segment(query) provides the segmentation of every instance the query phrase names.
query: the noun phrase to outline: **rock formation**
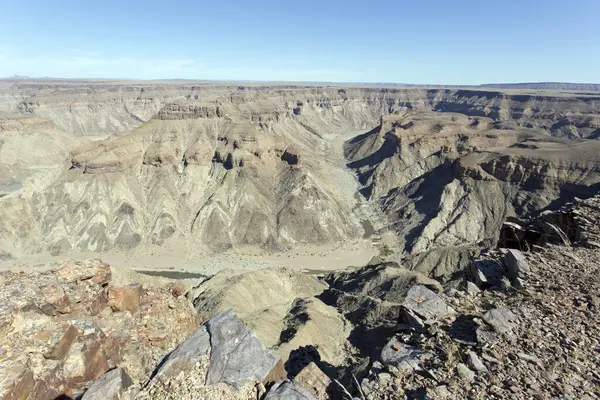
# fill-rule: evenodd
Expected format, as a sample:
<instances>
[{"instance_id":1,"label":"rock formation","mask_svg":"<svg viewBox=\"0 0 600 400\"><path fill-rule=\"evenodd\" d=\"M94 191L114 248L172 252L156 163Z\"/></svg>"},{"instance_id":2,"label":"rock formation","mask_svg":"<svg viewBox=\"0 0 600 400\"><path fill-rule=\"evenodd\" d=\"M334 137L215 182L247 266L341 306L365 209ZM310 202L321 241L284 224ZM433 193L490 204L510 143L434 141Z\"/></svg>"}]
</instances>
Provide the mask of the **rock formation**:
<instances>
[{"instance_id":1,"label":"rock formation","mask_svg":"<svg viewBox=\"0 0 600 400\"><path fill-rule=\"evenodd\" d=\"M413 112L406 114L384 116L379 127L346 143L345 150L350 166L356 170L364 194L380 204L401 241L402 249L408 253L421 254L435 248L477 245L490 246L497 241L501 225L507 218L528 216L578 196L588 197L597 192L600 182L600 174L597 141L568 141L551 138L538 129L505 126L486 118L447 113L440 116L429 113ZM454 271L431 271L438 277Z\"/></svg>"},{"instance_id":2,"label":"rock formation","mask_svg":"<svg viewBox=\"0 0 600 400\"><path fill-rule=\"evenodd\" d=\"M3 118L3 135L0 160L6 172L0 176L1 202L0 250L5 258L43 252L55 254L109 251L144 251L153 246L162 246L167 252L182 249L191 254L251 246L269 250L283 250L307 244L334 244L361 237L362 231L356 210L355 187L335 158L341 152L330 143L351 132L376 128L347 142L345 153L362 186L362 193L371 199L371 214L383 214L382 223L376 224L379 231L391 229L401 237L400 250L415 254L442 246L461 246L493 241L498 227L507 216L525 216L575 196L590 196L598 183L596 140L580 140L599 136L598 98L591 94L542 93L511 94L498 91L299 86L233 86L210 84L136 84L89 82L2 81L0 109L12 114ZM33 139L47 160L40 161L39 156L15 160L13 149L26 146ZM20 214L19 230L12 229L14 214Z\"/></svg>"},{"instance_id":3,"label":"rock formation","mask_svg":"<svg viewBox=\"0 0 600 400\"><path fill-rule=\"evenodd\" d=\"M142 275L138 277L150 285L146 288L138 284L135 289L120 286L120 278L111 276L120 272L97 260L82 262L68 262L48 271L0 272L1 291L0 322L0 370L0 398L53 399L61 394L74 395L87 386L89 381L99 378L107 371L117 366L123 367L132 378L139 382L160 358L195 328L199 320L185 298L175 298L167 284L150 280ZM113 292L127 294L118 299L119 307L110 307ZM115 379L126 382L126 378L106 376L107 384ZM105 393L104 388L97 393Z\"/></svg>"}]
</instances>

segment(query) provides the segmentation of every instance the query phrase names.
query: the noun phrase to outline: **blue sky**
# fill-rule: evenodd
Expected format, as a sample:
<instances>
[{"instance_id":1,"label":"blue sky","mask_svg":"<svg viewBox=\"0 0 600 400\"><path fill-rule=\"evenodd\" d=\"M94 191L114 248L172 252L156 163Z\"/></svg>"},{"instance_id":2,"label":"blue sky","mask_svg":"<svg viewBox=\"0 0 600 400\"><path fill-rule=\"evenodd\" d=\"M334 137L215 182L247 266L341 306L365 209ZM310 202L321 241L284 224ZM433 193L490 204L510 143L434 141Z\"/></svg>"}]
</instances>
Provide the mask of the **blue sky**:
<instances>
[{"instance_id":1,"label":"blue sky","mask_svg":"<svg viewBox=\"0 0 600 400\"><path fill-rule=\"evenodd\" d=\"M0 76L22 75L78 78L201 79L324 81L384 82L447 84L474 84L494 82L556 81L600 83L600 0L500 0L358 1L354 0L252 1L203 0L183 1L140 1L0 0Z\"/></svg>"}]
</instances>

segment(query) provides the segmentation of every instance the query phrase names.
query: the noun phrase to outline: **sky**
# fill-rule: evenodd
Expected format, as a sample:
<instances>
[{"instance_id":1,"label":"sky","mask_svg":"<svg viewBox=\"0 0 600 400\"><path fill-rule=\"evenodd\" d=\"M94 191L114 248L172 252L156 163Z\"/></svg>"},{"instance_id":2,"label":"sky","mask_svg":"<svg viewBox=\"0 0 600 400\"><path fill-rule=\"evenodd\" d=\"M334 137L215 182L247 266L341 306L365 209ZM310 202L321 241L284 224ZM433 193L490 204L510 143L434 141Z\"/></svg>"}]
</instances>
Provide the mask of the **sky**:
<instances>
[{"instance_id":1,"label":"sky","mask_svg":"<svg viewBox=\"0 0 600 400\"><path fill-rule=\"evenodd\" d=\"M460 85L489 83L550 81L600 83L600 0L410 0L372 0L230 1L226 0L142 1L0 0L0 77L20 76L67 78L179 79L346 82L383 82Z\"/></svg>"}]
</instances>

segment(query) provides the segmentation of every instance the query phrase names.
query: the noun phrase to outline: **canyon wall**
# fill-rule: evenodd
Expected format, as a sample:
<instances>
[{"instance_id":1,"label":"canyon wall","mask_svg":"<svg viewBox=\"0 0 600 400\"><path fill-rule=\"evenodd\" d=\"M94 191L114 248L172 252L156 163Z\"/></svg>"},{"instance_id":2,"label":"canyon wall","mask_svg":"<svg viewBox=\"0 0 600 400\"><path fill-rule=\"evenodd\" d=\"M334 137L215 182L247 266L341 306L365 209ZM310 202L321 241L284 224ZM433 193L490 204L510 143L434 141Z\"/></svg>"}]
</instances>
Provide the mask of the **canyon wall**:
<instances>
[{"instance_id":1,"label":"canyon wall","mask_svg":"<svg viewBox=\"0 0 600 400\"><path fill-rule=\"evenodd\" d=\"M436 247L491 242L505 217L525 215L551 206L562 198L590 194L598 184L598 161L600 96L585 94L511 92L443 89L233 85L177 83L79 82L75 81L5 82L0 83L0 109L4 116L2 143L14 142L0 147L0 160L6 172L2 177L5 189L0 200L0 256L11 257L46 251L56 254L77 251L131 250L155 245L175 251L193 248L197 253L249 246L278 251L306 244L332 244L359 238L362 234L354 193L358 189L385 221L383 228L397 232L402 252L417 253ZM359 181L349 184L337 142L353 132L358 135L345 144L344 155ZM20 143L24 155L17 160L9 158Z\"/></svg>"}]
</instances>

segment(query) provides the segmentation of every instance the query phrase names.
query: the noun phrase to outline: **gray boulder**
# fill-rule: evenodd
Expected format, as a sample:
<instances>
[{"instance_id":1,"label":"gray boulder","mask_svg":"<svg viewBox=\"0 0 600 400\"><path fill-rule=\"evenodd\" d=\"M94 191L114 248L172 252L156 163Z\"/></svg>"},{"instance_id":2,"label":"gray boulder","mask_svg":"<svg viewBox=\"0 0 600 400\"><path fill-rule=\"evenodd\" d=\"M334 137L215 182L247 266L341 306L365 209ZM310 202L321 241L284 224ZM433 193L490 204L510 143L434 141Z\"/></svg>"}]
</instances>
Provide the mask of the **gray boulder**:
<instances>
[{"instance_id":1,"label":"gray boulder","mask_svg":"<svg viewBox=\"0 0 600 400\"><path fill-rule=\"evenodd\" d=\"M382 364L395 367L400 370L408 372L421 369L424 360L431 357L431 354L420 350L419 348L402 343L395 336L383 347L380 357Z\"/></svg>"},{"instance_id":2,"label":"gray boulder","mask_svg":"<svg viewBox=\"0 0 600 400\"><path fill-rule=\"evenodd\" d=\"M210 356L209 368L206 378L206 386L224 382L238 389L246 384L258 381L263 383L274 382L286 376L281 359L273 352L267 349L253 332L238 318L232 309L217 313L189 337L164 359L155 375L159 379L166 379L174 377L181 371L191 371L195 368L195 364L204 357Z\"/></svg>"},{"instance_id":3,"label":"gray boulder","mask_svg":"<svg viewBox=\"0 0 600 400\"><path fill-rule=\"evenodd\" d=\"M495 260L473 260L470 264L469 273L474 283L481 289L498 286L501 284L502 279L506 273L506 268L503 263Z\"/></svg>"},{"instance_id":4,"label":"gray boulder","mask_svg":"<svg viewBox=\"0 0 600 400\"><path fill-rule=\"evenodd\" d=\"M107 372L100 378L92 383L88 390L83 395L82 400L119 400L124 392L133 384L132 380L122 368L117 368Z\"/></svg>"},{"instance_id":5,"label":"gray boulder","mask_svg":"<svg viewBox=\"0 0 600 400\"><path fill-rule=\"evenodd\" d=\"M297 386L290 381L280 381L273 386L269 391L264 399L265 400L319 400L314 396L308 391Z\"/></svg>"},{"instance_id":6,"label":"gray boulder","mask_svg":"<svg viewBox=\"0 0 600 400\"><path fill-rule=\"evenodd\" d=\"M513 330L516 325L517 320L517 316L509 310L505 308L496 308L488 311L483 317L484 321L490 325L496 332L501 333L507 333Z\"/></svg>"},{"instance_id":7,"label":"gray boulder","mask_svg":"<svg viewBox=\"0 0 600 400\"><path fill-rule=\"evenodd\" d=\"M423 330L426 326L423 320L415 313L412 310L408 309L403 309L402 315L405 322L411 327L417 330Z\"/></svg>"},{"instance_id":8,"label":"gray boulder","mask_svg":"<svg viewBox=\"0 0 600 400\"><path fill-rule=\"evenodd\" d=\"M514 249L507 249L504 259L504 263L507 269L507 276L512 282L516 282L518 278L522 278L530 272L529 265L524 255L521 251Z\"/></svg>"},{"instance_id":9,"label":"gray boulder","mask_svg":"<svg viewBox=\"0 0 600 400\"><path fill-rule=\"evenodd\" d=\"M210 337L205 323L191 335L163 360L156 375L158 378L170 378L175 376L181 371L189 371L193 369L196 363L204 356L210 353L211 348Z\"/></svg>"},{"instance_id":10,"label":"gray boulder","mask_svg":"<svg viewBox=\"0 0 600 400\"><path fill-rule=\"evenodd\" d=\"M467 294L471 295L475 295L480 293L481 291L478 286L474 283L470 281L467 281L466 284L466 290Z\"/></svg>"},{"instance_id":11,"label":"gray boulder","mask_svg":"<svg viewBox=\"0 0 600 400\"><path fill-rule=\"evenodd\" d=\"M488 370L476 353L470 350L467 354L468 365L474 370L478 372L488 372Z\"/></svg>"},{"instance_id":12,"label":"gray boulder","mask_svg":"<svg viewBox=\"0 0 600 400\"><path fill-rule=\"evenodd\" d=\"M211 351L210 364L207 376L207 385L224 382L238 388L250 383L258 382L273 381L285 376L282 360L273 352L267 349L258 338L235 314L232 309L225 312L216 313L206 324L210 337Z\"/></svg>"},{"instance_id":13,"label":"gray boulder","mask_svg":"<svg viewBox=\"0 0 600 400\"><path fill-rule=\"evenodd\" d=\"M442 298L434 292L421 285L414 285L408 292L404 300L403 305L406 309L413 312L427 320L446 317L454 314L455 312L452 308L448 306Z\"/></svg>"},{"instance_id":14,"label":"gray boulder","mask_svg":"<svg viewBox=\"0 0 600 400\"><path fill-rule=\"evenodd\" d=\"M512 331L516 326L517 320L517 316L509 310L504 308L496 308L489 311L482 317L486 324L479 326L476 332L477 340L481 343L485 343L496 340L499 334L503 334L509 337L512 335Z\"/></svg>"},{"instance_id":15,"label":"gray boulder","mask_svg":"<svg viewBox=\"0 0 600 400\"><path fill-rule=\"evenodd\" d=\"M464 364L460 362L457 366L457 371L460 377L461 376L465 381L469 382L473 382L475 378L475 373L471 370Z\"/></svg>"}]
</instances>

